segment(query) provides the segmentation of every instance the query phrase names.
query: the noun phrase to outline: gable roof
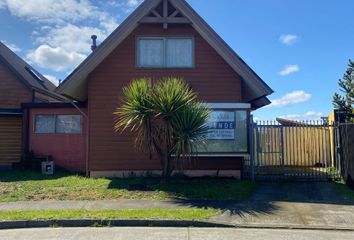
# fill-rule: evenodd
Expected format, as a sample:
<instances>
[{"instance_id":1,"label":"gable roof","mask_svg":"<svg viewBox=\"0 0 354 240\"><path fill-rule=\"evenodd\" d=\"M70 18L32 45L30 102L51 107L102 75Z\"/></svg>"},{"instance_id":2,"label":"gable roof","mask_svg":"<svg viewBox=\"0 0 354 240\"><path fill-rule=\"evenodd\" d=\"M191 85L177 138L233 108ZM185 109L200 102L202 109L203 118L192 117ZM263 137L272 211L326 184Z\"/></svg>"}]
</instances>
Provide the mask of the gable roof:
<instances>
[{"instance_id":1,"label":"gable roof","mask_svg":"<svg viewBox=\"0 0 354 240\"><path fill-rule=\"evenodd\" d=\"M255 109L265 105L269 104L269 100L265 97L274 91L246 64L234 51L192 8L185 0L167 0L186 18L187 18L191 25L216 51L243 79L243 91L247 91L247 97L246 101L252 104ZM115 31L98 46L96 50L89 55L64 81L57 89L57 92L64 95L72 98L76 100L83 101L87 99L87 77L139 24L139 21L146 16L164 0L145 0Z\"/></svg>"},{"instance_id":2,"label":"gable roof","mask_svg":"<svg viewBox=\"0 0 354 240\"><path fill-rule=\"evenodd\" d=\"M26 87L39 89L40 90L54 92L56 86L26 62L12 51L4 44L0 41L0 61L4 62L7 67L16 74L19 79Z\"/></svg>"}]
</instances>

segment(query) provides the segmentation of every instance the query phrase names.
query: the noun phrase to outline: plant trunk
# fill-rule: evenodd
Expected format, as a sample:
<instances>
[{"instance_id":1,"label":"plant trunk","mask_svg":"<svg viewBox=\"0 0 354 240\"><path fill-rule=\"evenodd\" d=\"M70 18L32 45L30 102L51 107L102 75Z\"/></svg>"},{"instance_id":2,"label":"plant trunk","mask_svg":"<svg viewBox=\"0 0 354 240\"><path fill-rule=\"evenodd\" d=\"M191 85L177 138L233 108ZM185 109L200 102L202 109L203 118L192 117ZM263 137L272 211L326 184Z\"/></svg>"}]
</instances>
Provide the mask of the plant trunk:
<instances>
[{"instance_id":1,"label":"plant trunk","mask_svg":"<svg viewBox=\"0 0 354 240\"><path fill-rule=\"evenodd\" d=\"M164 156L164 161L163 174L163 178L164 182L168 182L171 173L170 171L171 165L170 161L171 159L170 155L171 145L171 136L170 127L169 123L167 119L165 119L166 135L166 146Z\"/></svg>"}]
</instances>

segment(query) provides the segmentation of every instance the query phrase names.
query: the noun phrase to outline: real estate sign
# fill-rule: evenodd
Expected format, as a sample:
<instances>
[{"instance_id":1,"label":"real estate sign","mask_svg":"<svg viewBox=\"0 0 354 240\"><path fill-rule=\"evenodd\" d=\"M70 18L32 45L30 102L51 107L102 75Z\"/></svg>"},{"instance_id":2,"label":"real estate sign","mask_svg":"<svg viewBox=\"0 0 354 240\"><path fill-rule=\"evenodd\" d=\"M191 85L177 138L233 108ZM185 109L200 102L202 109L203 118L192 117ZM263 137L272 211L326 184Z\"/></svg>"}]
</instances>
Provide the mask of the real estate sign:
<instances>
[{"instance_id":1,"label":"real estate sign","mask_svg":"<svg viewBox=\"0 0 354 240\"><path fill-rule=\"evenodd\" d=\"M208 121L209 133L208 131L207 139L212 140L234 140L235 138L235 112L233 111L229 111L215 110L211 112L211 115Z\"/></svg>"}]
</instances>

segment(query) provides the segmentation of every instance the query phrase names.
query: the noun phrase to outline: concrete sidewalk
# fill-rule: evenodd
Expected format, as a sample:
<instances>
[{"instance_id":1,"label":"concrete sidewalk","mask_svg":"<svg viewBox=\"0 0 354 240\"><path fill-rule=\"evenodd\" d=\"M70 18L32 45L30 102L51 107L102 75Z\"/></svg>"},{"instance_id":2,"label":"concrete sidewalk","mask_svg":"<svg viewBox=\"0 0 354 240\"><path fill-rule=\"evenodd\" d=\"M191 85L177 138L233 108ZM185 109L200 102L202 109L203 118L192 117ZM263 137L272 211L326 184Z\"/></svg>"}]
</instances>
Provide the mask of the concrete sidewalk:
<instances>
[{"instance_id":1,"label":"concrete sidewalk","mask_svg":"<svg viewBox=\"0 0 354 240\"><path fill-rule=\"evenodd\" d=\"M277 227L281 226L290 227L335 227L354 228L354 203L342 197L335 185L329 182L309 182L296 183L261 183L249 201L236 204L233 209L226 209L221 213L211 219L221 223L230 223L234 225L257 226L272 226Z\"/></svg>"},{"instance_id":2,"label":"concrete sidewalk","mask_svg":"<svg viewBox=\"0 0 354 240\"><path fill-rule=\"evenodd\" d=\"M325 240L329 239L334 240L350 240L354 239L354 232L346 231L332 231L310 230L295 230L283 229L279 230L269 229L252 229L208 228L150 228L146 227L142 228L122 227L117 228L51 228L29 229L0 230L0 239L5 240L16 240L20 239L37 240L86 240L113 240L111 239L120 240L126 239L143 240L226 240L231 239L258 240L272 240L276 239L299 240Z\"/></svg>"},{"instance_id":3,"label":"concrete sidewalk","mask_svg":"<svg viewBox=\"0 0 354 240\"><path fill-rule=\"evenodd\" d=\"M70 209L139 209L162 208L221 208L220 213L210 219L210 221L214 222L239 226L270 227L291 227L310 228L315 227L338 228L350 228L354 229L354 203L342 197L338 191L334 184L326 182L318 183L314 182L312 183L261 183L248 201L217 201L183 200L157 201L143 200L78 201L51 201L29 202L18 202L0 203L0 211L11 210Z\"/></svg>"}]
</instances>

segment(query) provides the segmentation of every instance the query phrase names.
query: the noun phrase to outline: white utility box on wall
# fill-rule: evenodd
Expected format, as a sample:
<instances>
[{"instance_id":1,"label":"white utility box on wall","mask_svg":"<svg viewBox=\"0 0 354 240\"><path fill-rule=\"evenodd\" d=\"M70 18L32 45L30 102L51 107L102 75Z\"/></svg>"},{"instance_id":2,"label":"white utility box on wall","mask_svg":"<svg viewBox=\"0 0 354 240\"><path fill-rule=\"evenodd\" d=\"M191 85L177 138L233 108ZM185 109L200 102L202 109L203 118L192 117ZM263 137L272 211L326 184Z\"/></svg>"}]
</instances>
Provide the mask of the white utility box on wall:
<instances>
[{"instance_id":1,"label":"white utility box on wall","mask_svg":"<svg viewBox=\"0 0 354 240\"><path fill-rule=\"evenodd\" d=\"M54 173L54 162L52 161L43 161L41 164L41 173L45 175L53 175Z\"/></svg>"}]
</instances>

